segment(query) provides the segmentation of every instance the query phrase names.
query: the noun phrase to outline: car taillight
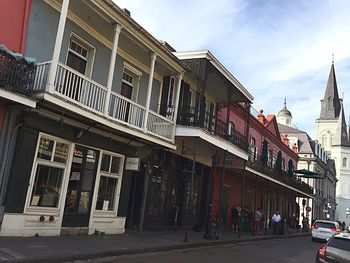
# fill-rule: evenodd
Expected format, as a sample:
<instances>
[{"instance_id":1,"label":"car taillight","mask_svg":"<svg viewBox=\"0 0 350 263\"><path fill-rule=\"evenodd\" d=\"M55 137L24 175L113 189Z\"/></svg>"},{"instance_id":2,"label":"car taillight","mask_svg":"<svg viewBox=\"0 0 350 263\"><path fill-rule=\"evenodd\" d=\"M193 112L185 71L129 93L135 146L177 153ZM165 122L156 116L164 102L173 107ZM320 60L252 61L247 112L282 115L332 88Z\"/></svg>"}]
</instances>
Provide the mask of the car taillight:
<instances>
[{"instance_id":1,"label":"car taillight","mask_svg":"<svg viewBox=\"0 0 350 263\"><path fill-rule=\"evenodd\" d=\"M330 230L334 232L338 231L337 230L336 228L331 228Z\"/></svg>"},{"instance_id":2,"label":"car taillight","mask_svg":"<svg viewBox=\"0 0 350 263\"><path fill-rule=\"evenodd\" d=\"M322 246L319 250L319 257L325 259L326 255L326 251L327 247L326 245L322 245Z\"/></svg>"},{"instance_id":3,"label":"car taillight","mask_svg":"<svg viewBox=\"0 0 350 263\"><path fill-rule=\"evenodd\" d=\"M313 227L312 225L312 229L318 229L318 226L314 225Z\"/></svg>"}]
</instances>

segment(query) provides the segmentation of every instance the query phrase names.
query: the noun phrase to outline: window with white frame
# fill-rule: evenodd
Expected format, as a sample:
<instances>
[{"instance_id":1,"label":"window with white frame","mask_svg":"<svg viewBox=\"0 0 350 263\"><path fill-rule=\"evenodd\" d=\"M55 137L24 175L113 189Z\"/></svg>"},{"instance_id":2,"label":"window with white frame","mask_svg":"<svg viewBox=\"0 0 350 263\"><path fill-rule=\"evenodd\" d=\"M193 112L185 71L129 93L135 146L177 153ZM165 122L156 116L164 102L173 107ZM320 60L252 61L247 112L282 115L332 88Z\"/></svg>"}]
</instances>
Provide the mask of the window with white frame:
<instances>
[{"instance_id":1,"label":"window with white frame","mask_svg":"<svg viewBox=\"0 0 350 263\"><path fill-rule=\"evenodd\" d=\"M116 211L118 190L119 189L118 184L120 184L124 160L124 156L115 154L111 154L103 151L101 160L100 171L100 175L96 205L96 210L107 211Z\"/></svg>"},{"instance_id":2,"label":"window with white frame","mask_svg":"<svg viewBox=\"0 0 350 263\"><path fill-rule=\"evenodd\" d=\"M70 144L58 140L46 135L41 135L38 141L37 152L34 163L34 179L32 186L29 206L35 207L46 207L57 208L59 203L60 197L62 193L62 185L63 179L66 169L66 165L70 150Z\"/></svg>"},{"instance_id":3,"label":"window with white frame","mask_svg":"<svg viewBox=\"0 0 350 263\"><path fill-rule=\"evenodd\" d=\"M80 37L74 34L71 34L70 42L69 43L66 65L74 69L82 74L86 75L89 77L91 77L95 52L95 48L90 44L86 41L84 40Z\"/></svg>"},{"instance_id":4,"label":"window with white frame","mask_svg":"<svg viewBox=\"0 0 350 263\"><path fill-rule=\"evenodd\" d=\"M124 65L122 79L121 94L125 97L134 101L137 101L139 94L139 84L142 73L138 70L132 66L125 62L124 61Z\"/></svg>"}]
</instances>

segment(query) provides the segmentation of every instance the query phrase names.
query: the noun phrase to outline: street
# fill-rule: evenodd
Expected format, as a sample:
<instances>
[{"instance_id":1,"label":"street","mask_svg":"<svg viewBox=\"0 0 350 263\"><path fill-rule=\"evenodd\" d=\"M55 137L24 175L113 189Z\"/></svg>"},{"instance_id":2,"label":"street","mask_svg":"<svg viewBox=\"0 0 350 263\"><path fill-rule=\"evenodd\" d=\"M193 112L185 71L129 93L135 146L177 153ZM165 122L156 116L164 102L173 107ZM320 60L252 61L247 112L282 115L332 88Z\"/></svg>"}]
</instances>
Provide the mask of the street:
<instances>
[{"instance_id":1,"label":"street","mask_svg":"<svg viewBox=\"0 0 350 263\"><path fill-rule=\"evenodd\" d=\"M214 247L208 247L158 253L152 253L114 257L110 257L99 259L94 259L86 261L75 261L76 263L81 262L96 262L139 263L153 263L158 262L177 263L181 262L200 263L205 263L238 262L256 262L263 263L286 262L296 262L305 263L314 262L317 249L321 246L321 243L312 242L310 237L299 237L297 238L291 238L271 240L267 240L255 242L244 242L236 244Z\"/></svg>"}]
</instances>

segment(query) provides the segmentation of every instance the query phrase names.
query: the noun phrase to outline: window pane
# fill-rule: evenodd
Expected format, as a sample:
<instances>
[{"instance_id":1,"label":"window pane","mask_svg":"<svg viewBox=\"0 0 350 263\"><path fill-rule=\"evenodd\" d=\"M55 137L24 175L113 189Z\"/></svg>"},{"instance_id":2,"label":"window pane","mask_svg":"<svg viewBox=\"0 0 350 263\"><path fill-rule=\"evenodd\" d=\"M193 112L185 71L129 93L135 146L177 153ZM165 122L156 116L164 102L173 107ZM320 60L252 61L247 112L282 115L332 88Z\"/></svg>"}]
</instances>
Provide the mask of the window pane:
<instances>
[{"instance_id":1,"label":"window pane","mask_svg":"<svg viewBox=\"0 0 350 263\"><path fill-rule=\"evenodd\" d=\"M111 156L104 154L103 153L101 164L101 171L109 172L110 158Z\"/></svg>"},{"instance_id":2,"label":"window pane","mask_svg":"<svg viewBox=\"0 0 350 263\"><path fill-rule=\"evenodd\" d=\"M117 182L118 179L104 176L101 176L100 181L98 194L96 206L96 210L112 211L114 210Z\"/></svg>"},{"instance_id":3,"label":"window pane","mask_svg":"<svg viewBox=\"0 0 350 263\"><path fill-rule=\"evenodd\" d=\"M57 207L60 195L63 175L64 170L63 169L51 167L43 165L38 165L35 178L31 201L31 206L52 207Z\"/></svg>"},{"instance_id":4,"label":"window pane","mask_svg":"<svg viewBox=\"0 0 350 263\"><path fill-rule=\"evenodd\" d=\"M51 159L54 143L54 141L46 138L41 138L39 143L39 147L38 151L37 158L48 160L52 160Z\"/></svg>"},{"instance_id":5,"label":"window pane","mask_svg":"<svg viewBox=\"0 0 350 263\"><path fill-rule=\"evenodd\" d=\"M119 169L120 159L121 158L113 156L112 159L111 171L109 172L114 173L118 173Z\"/></svg>"},{"instance_id":6,"label":"window pane","mask_svg":"<svg viewBox=\"0 0 350 263\"><path fill-rule=\"evenodd\" d=\"M66 163L68 154L68 150L69 146L67 144L61 143L56 143L55 153L54 160L54 161L64 163Z\"/></svg>"}]
</instances>

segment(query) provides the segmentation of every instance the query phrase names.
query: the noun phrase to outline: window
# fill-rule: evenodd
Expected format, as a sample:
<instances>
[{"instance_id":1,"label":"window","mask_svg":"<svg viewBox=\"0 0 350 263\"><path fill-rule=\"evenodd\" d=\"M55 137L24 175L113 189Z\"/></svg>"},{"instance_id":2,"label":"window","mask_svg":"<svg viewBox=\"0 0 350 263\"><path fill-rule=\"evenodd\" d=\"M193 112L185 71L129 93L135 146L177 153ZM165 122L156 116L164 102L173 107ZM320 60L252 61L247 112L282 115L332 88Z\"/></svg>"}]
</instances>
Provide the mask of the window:
<instances>
[{"instance_id":1,"label":"window","mask_svg":"<svg viewBox=\"0 0 350 263\"><path fill-rule=\"evenodd\" d=\"M97 199L96 206L96 210L109 211L116 211L117 205L117 197L119 186L121 180L121 176L123 164L124 159L123 156L112 154L107 153L103 152L102 156L100 168L100 177L99 182Z\"/></svg>"},{"instance_id":2,"label":"window","mask_svg":"<svg viewBox=\"0 0 350 263\"><path fill-rule=\"evenodd\" d=\"M273 163L273 161L272 150L269 150L268 153L268 166L272 167Z\"/></svg>"},{"instance_id":3,"label":"window","mask_svg":"<svg viewBox=\"0 0 350 263\"><path fill-rule=\"evenodd\" d=\"M286 159L282 158L282 170L286 171L284 170L286 170L285 160Z\"/></svg>"},{"instance_id":4,"label":"window","mask_svg":"<svg viewBox=\"0 0 350 263\"><path fill-rule=\"evenodd\" d=\"M347 158L343 158L342 167L347 167Z\"/></svg>"},{"instance_id":5,"label":"window","mask_svg":"<svg viewBox=\"0 0 350 263\"><path fill-rule=\"evenodd\" d=\"M233 136L235 131L235 126L233 122L231 120L228 125L228 134L229 136Z\"/></svg>"},{"instance_id":6,"label":"window","mask_svg":"<svg viewBox=\"0 0 350 263\"><path fill-rule=\"evenodd\" d=\"M78 36L74 34L71 34L71 36L69 44L68 52L66 64L70 67L82 74L87 75L85 76L91 77L95 52L95 48L90 44L89 43Z\"/></svg>"},{"instance_id":7,"label":"window","mask_svg":"<svg viewBox=\"0 0 350 263\"><path fill-rule=\"evenodd\" d=\"M333 99L330 97L328 97L327 102L327 108L328 110L332 110L333 108Z\"/></svg>"},{"instance_id":8,"label":"window","mask_svg":"<svg viewBox=\"0 0 350 263\"><path fill-rule=\"evenodd\" d=\"M134 101L137 101L137 99L139 95L139 84L142 73L136 69L132 66L124 62L124 66L122 79L121 94L125 97Z\"/></svg>"},{"instance_id":9,"label":"window","mask_svg":"<svg viewBox=\"0 0 350 263\"><path fill-rule=\"evenodd\" d=\"M166 195L168 179L168 175L167 171L162 168L156 167L154 167L152 172L151 181L151 185L149 199L148 215L151 216L157 216L161 215L165 213Z\"/></svg>"},{"instance_id":10,"label":"window","mask_svg":"<svg viewBox=\"0 0 350 263\"><path fill-rule=\"evenodd\" d=\"M327 137L328 136L324 135L322 137L322 145L323 147L327 147Z\"/></svg>"},{"instance_id":11,"label":"window","mask_svg":"<svg viewBox=\"0 0 350 263\"><path fill-rule=\"evenodd\" d=\"M45 135L41 135L38 142L36 158L34 162L34 171L35 175L32 189L31 190L30 203L29 205L33 207L46 207L57 208L60 200L62 189L62 183L66 168L66 164L70 148L68 144L49 137Z\"/></svg>"},{"instance_id":12,"label":"window","mask_svg":"<svg viewBox=\"0 0 350 263\"><path fill-rule=\"evenodd\" d=\"M251 137L250 146L250 160L252 161L256 160L257 156L256 140L254 137Z\"/></svg>"}]
</instances>

